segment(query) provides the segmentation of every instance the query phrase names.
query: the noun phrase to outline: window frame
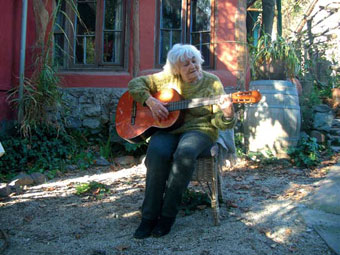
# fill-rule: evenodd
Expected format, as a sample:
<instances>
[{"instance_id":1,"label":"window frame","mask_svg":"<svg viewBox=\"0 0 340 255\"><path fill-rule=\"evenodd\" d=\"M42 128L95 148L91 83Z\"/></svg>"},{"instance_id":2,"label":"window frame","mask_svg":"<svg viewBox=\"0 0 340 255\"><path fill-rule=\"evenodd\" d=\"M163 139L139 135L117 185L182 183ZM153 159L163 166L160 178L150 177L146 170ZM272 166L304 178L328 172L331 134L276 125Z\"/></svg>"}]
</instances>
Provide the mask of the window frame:
<instances>
[{"instance_id":1,"label":"window frame","mask_svg":"<svg viewBox=\"0 0 340 255\"><path fill-rule=\"evenodd\" d=\"M191 4L193 0L182 0L181 25L182 23L181 43L187 43L191 44ZM210 0L211 11L210 22L210 43L209 48L210 52L209 56L209 60L210 66L201 66L207 70L215 69L215 47L214 43L215 39L215 23L216 7L215 7L217 0ZM162 0L157 0L156 11L156 34L155 57L154 62L156 68L160 68L166 63L160 63L161 47L160 48L161 30L160 24L161 20L161 14Z\"/></svg>"},{"instance_id":2,"label":"window frame","mask_svg":"<svg viewBox=\"0 0 340 255\"><path fill-rule=\"evenodd\" d=\"M123 8L122 29L121 51L122 51L121 59L119 64L109 63L103 61L104 49L103 40L104 42L104 0L96 0L96 8L95 43L96 47L95 52L95 64L79 64L75 63L76 53L75 49L76 43L75 39L76 35L76 14L72 11L70 7L67 8L68 4L66 4L66 9L65 11L67 15L73 23L68 22L65 25L65 32L69 40L69 42L64 41L64 48L68 55L64 56L64 66L59 68L60 71L128 71L128 60L129 42L130 44L129 35L129 26L130 28L129 22L131 15L131 0L122 0ZM73 0L75 4L77 4L77 0ZM87 2L86 0L81 2Z\"/></svg>"}]
</instances>

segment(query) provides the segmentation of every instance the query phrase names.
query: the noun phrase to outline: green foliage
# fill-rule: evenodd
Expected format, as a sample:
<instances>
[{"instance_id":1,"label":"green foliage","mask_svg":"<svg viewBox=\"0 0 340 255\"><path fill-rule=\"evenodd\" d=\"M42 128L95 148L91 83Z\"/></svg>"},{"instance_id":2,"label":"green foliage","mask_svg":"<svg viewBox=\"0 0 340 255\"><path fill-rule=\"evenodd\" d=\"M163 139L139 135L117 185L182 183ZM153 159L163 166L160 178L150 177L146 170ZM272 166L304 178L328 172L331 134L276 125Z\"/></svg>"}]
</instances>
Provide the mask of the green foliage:
<instances>
[{"instance_id":1,"label":"green foliage","mask_svg":"<svg viewBox=\"0 0 340 255\"><path fill-rule=\"evenodd\" d=\"M236 153L238 157L242 157L245 156L246 152L245 151L244 141L244 137L243 133L239 132L236 132L234 136L235 141Z\"/></svg>"},{"instance_id":2,"label":"green foliage","mask_svg":"<svg viewBox=\"0 0 340 255\"><path fill-rule=\"evenodd\" d=\"M31 78L26 78L26 79L23 85L23 95L21 99L18 97L19 91L19 87L15 87L11 90L9 95L10 103L24 112L20 124L21 124L20 128L24 136L29 136L32 129L34 129L41 124L45 125L54 123L48 116L49 110L55 109L64 104L58 86L60 80L55 69L45 62L41 62L39 68L34 73Z\"/></svg>"},{"instance_id":3,"label":"green foliage","mask_svg":"<svg viewBox=\"0 0 340 255\"><path fill-rule=\"evenodd\" d=\"M248 155L247 153L246 158L254 162L260 163L263 165L269 165L278 164L282 165L288 163L285 159L278 158L269 150L261 152L248 152Z\"/></svg>"},{"instance_id":4,"label":"green foliage","mask_svg":"<svg viewBox=\"0 0 340 255\"><path fill-rule=\"evenodd\" d=\"M0 137L1 142L6 149L6 152L0 161L0 174L1 178L8 178L21 171L37 172L43 172L48 170L63 169L66 163L70 162L73 154L76 149L74 141L67 133L59 131L59 130L51 126L43 126L37 127L31 130L31 137L26 137L21 134L17 125L9 135L4 135Z\"/></svg>"},{"instance_id":5,"label":"green foliage","mask_svg":"<svg viewBox=\"0 0 340 255\"><path fill-rule=\"evenodd\" d=\"M192 212L198 209L198 206L210 206L211 204L210 199L206 193L196 191L191 189L187 189L184 193L182 199L182 203L180 207L180 208L185 211L183 212L187 215L194 213Z\"/></svg>"},{"instance_id":6,"label":"green foliage","mask_svg":"<svg viewBox=\"0 0 340 255\"><path fill-rule=\"evenodd\" d=\"M76 194L79 195L89 195L94 196L98 199L100 199L111 190L109 188L107 185L94 181L93 181L89 183L81 183L76 185Z\"/></svg>"},{"instance_id":7,"label":"green foliage","mask_svg":"<svg viewBox=\"0 0 340 255\"><path fill-rule=\"evenodd\" d=\"M313 88L311 92L312 93L303 93L301 97L300 98L300 107L302 118L301 129L304 131L308 132L313 126L313 124L314 114L312 110L314 105L315 106L321 104L320 93L321 92L314 87Z\"/></svg>"},{"instance_id":8,"label":"green foliage","mask_svg":"<svg viewBox=\"0 0 340 255\"><path fill-rule=\"evenodd\" d=\"M126 152L137 152L142 150L146 148L147 145L146 142L138 143L134 144L126 142L124 142L123 145L125 149Z\"/></svg>"},{"instance_id":9,"label":"green foliage","mask_svg":"<svg viewBox=\"0 0 340 255\"><path fill-rule=\"evenodd\" d=\"M311 137L307 136L309 137L302 137L299 141L296 147L290 147L287 152L289 156L290 156L292 161L296 166L303 167L307 167L316 166L319 162L320 164L321 156L320 152L322 148L321 147L317 142L316 138Z\"/></svg>"},{"instance_id":10,"label":"green foliage","mask_svg":"<svg viewBox=\"0 0 340 255\"><path fill-rule=\"evenodd\" d=\"M300 62L295 50L294 45L282 37L278 36L274 42L269 34L265 34L260 37L255 47L250 44L251 64L252 74L256 80L261 74L261 68L266 65L280 61L284 63L286 75L288 77L295 77L299 73L300 69Z\"/></svg>"},{"instance_id":11,"label":"green foliage","mask_svg":"<svg viewBox=\"0 0 340 255\"><path fill-rule=\"evenodd\" d=\"M110 135L107 140L106 142L101 143L100 148L100 155L105 158L107 159L111 157L112 156L111 143L112 145L111 140L111 135Z\"/></svg>"},{"instance_id":12,"label":"green foliage","mask_svg":"<svg viewBox=\"0 0 340 255\"><path fill-rule=\"evenodd\" d=\"M73 159L79 168L79 169L84 170L88 168L92 165L93 165L95 157L93 153L90 151L81 151L75 155Z\"/></svg>"},{"instance_id":13,"label":"green foliage","mask_svg":"<svg viewBox=\"0 0 340 255\"><path fill-rule=\"evenodd\" d=\"M73 26L70 17L68 17L66 13L61 10L62 5L65 4L69 5L74 14L79 16L75 2L72 0L57 0L54 8L48 17L48 26L40 32L42 36L39 37L34 46L35 49L34 54L33 72L31 76L25 78L22 89L22 95L20 95L20 86L14 87L10 92L8 99L11 105L16 109L18 109L20 130L24 136L31 136L31 130L36 128L41 125L53 125L59 128L63 127L61 120L51 118L51 111L57 112L64 104L59 87L60 79L57 73L57 68L53 63L53 56L54 44L53 29L49 30L47 29L57 27L61 29L58 23L58 15L62 14L65 20L69 21L71 26ZM69 42L65 32L61 30L64 36L65 41Z\"/></svg>"}]
</instances>

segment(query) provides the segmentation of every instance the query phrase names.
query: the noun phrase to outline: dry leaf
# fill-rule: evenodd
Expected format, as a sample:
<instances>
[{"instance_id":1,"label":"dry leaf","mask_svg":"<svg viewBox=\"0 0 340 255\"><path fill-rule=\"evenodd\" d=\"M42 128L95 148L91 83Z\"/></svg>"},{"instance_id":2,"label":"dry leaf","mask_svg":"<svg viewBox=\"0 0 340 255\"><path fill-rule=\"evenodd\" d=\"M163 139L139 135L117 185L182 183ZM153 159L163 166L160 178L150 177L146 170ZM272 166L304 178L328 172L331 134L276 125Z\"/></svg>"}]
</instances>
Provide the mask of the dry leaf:
<instances>
[{"instance_id":1,"label":"dry leaf","mask_svg":"<svg viewBox=\"0 0 340 255\"><path fill-rule=\"evenodd\" d=\"M43 191L52 191L56 190L56 187L48 187L43 189L45 190Z\"/></svg>"}]
</instances>

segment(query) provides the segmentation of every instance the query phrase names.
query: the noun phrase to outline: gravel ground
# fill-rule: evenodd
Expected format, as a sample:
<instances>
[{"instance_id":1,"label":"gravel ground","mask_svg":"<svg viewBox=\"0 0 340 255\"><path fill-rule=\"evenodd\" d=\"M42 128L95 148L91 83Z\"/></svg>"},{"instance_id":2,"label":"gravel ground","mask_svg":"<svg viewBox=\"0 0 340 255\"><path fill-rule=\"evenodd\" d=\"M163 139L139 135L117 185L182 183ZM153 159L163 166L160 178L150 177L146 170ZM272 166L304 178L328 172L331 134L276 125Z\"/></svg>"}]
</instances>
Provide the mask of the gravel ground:
<instances>
[{"instance_id":1,"label":"gravel ground","mask_svg":"<svg viewBox=\"0 0 340 255\"><path fill-rule=\"evenodd\" d=\"M308 228L298 212L317 187L317 182L321 180L327 171L327 166L336 162L331 161L314 170L293 168L288 164L275 163L267 165L260 165L247 162L240 162L233 168L223 170L223 188L224 202L221 206L221 225L217 227L213 225L211 208L202 206L192 214L187 216L181 211L170 234L161 238L150 238L143 240L132 239L132 235L140 220L139 209L142 203L144 191L145 167L141 165L125 168L110 167L104 168L93 168L86 171L77 171L65 174L42 185L27 187L21 195L11 195L7 200L0 200L0 226L8 237L9 245L3 253L7 255L66 254L108 255L129 254L163 254L199 255L220 254L306 254L311 255L334 254L313 229ZM94 181L107 185L110 190L102 195L95 192L80 196L76 194L76 186L80 183L86 183Z\"/></svg>"}]
</instances>

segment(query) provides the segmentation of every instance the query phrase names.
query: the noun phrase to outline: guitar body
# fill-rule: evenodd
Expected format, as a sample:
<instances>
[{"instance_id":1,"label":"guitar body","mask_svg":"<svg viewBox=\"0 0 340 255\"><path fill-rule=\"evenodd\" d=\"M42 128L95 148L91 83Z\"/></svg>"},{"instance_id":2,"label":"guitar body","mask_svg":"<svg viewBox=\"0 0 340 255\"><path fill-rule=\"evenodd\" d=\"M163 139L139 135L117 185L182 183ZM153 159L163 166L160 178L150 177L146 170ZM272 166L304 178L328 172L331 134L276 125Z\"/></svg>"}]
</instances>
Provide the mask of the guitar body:
<instances>
[{"instance_id":1,"label":"guitar body","mask_svg":"<svg viewBox=\"0 0 340 255\"><path fill-rule=\"evenodd\" d=\"M154 133L157 129L170 130L177 128L181 122L181 110L188 109L208 105L216 104L223 95L219 95L207 98L198 98L187 100L183 100L180 94L175 89L164 89L152 96L159 100L167 104L166 106L169 112L168 119L159 121L154 119L149 108L140 104L133 100L132 96L127 91L122 95L117 105L115 122L118 135L124 139L132 143L141 142ZM258 103L261 99L261 94L257 91L239 91L231 94L232 102L245 104L248 103Z\"/></svg>"},{"instance_id":2,"label":"guitar body","mask_svg":"<svg viewBox=\"0 0 340 255\"><path fill-rule=\"evenodd\" d=\"M146 138L150 136L158 129L166 129L175 128L180 120L181 111L170 111L167 119L159 121L154 119L150 110L147 106L144 106L139 103L135 102L129 92L125 92L121 97L119 101L117 106L115 122L118 135L124 139L132 143L137 143L142 141ZM153 96L162 102L166 103L180 101L181 97L176 90L172 89L166 89L157 93Z\"/></svg>"}]
</instances>

